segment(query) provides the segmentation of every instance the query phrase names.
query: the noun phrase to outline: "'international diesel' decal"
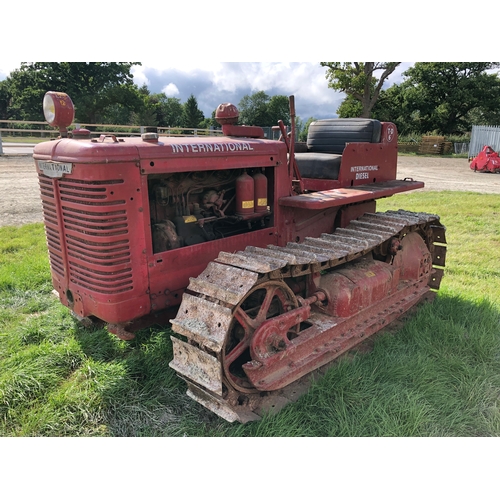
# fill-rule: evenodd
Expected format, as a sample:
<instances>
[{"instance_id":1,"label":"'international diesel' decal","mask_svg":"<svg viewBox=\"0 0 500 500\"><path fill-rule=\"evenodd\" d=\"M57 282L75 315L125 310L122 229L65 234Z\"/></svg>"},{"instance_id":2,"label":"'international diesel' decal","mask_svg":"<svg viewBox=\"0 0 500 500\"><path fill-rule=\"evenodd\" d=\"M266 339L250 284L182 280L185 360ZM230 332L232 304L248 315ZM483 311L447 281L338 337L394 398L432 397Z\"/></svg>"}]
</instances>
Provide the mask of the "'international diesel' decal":
<instances>
[{"instance_id":1,"label":"'international diesel' decal","mask_svg":"<svg viewBox=\"0 0 500 500\"><path fill-rule=\"evenodd\" d=\"M374 171L378 171L379 167L378 165L369 165L365 166L354 166L350 168L351 173L356 173L355 178L356 180L361 179L369 179L369 172Z\"/></svg>"},{"instance_id":2,"label":"'international diesel' decal","mask_svg":"<svg viewBox=\"0 0 500 500\"><path fill-rule=\"evenodd\" d=\"M172 144L172 149L173 153L195 153L218 152L254 151L254 150L250 143L244 142L231 142L227 143L207 143L185 144Z\"/></svg>"}]
</instances>

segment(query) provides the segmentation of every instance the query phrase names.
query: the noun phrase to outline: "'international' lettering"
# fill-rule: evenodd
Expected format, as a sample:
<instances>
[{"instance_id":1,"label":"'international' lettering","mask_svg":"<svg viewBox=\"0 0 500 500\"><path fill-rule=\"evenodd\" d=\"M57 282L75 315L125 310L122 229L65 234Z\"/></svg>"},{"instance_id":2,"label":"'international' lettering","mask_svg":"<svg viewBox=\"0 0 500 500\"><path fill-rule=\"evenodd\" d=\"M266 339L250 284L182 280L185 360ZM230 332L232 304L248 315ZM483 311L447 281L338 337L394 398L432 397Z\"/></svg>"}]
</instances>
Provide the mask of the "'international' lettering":
<instances>
[{"instance_id":1,"label":"'international' lettering","mask_svg":"<svg viewBox=\"0 0 500 500\"><path fill-rule=\"evenodd\" d=\"M350 168L350 171L353 172L361 172L376 171L380 168L379 167L378 165L371 165L367 166L354 166Z\"/></svg>"},{"instance_id":2,"label":"'international' lettering","mask_svg":"<svg viewBox=\"0 0 500 500\"><path fill-rule=\"evenodd\" d=\"M218 152L254 151L254 149L250 143L244 142L230 142L226 143L206 143L184 144L172 144L172 153L195 153Z\"/></svg>"}]
</instances>

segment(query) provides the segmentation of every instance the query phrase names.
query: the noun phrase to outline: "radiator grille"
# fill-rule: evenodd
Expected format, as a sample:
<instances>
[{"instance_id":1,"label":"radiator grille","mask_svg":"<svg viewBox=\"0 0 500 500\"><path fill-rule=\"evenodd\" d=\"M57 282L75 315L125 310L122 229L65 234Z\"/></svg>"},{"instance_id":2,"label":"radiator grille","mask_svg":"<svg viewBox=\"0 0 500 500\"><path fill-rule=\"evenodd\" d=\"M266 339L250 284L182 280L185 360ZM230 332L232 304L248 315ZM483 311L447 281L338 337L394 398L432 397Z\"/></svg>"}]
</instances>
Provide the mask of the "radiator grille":
<instances>
[{"instance_id":1,"label":"radiator grille","mask_svg":"<svg viewBox=\"0 0 500 500\"><path fill-rule=\"evenodd\" d=\"M67 270L69 280L76 285L96 293L115 294L133 290L133 281L129 234L129 226L125 196L117 195L124 180L88 181L65 178L56 180L61 209L61 220L58 224L54 189L51 180L39 175L47 238L52 269L64 278L64 258L67 259ZM63 234L65 247L61 248L61 238Z\"/></svg>"},{"instance_id":2,"label":"radiator grille","mask_svg":"<svg viewBox=\"0 0 500 500\"><path fill-rule=\"evenodd\" d=\"M39 173L39 183L41 195L42 207L45 225L45 230L49 254L49 259L52 271L63 279L65 276L63 252L61 243L61 239L57 216L57 210L53 184L52 180Z\"/></svg>"}]
</instances>

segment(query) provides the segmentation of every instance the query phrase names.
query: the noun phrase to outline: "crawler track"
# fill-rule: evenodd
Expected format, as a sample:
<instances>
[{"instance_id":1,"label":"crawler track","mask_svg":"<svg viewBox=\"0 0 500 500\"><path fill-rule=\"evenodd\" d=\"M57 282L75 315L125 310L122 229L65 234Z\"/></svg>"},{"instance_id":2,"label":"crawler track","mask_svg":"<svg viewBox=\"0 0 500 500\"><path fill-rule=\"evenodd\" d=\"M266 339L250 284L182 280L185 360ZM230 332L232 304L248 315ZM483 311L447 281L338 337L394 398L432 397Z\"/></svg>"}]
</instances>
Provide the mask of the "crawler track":
<instances>
[{"instance_id":1,"label":"crawler track","mask_svg":"<svg viewBox=\"0 0 500 500\"><path fill-rule=\"evenodd\" d=\"M306 238L303 243L288 243L286 247L269 246L265 248L248 247L243 251L232 254L222 252L198 278L192 278L176 317L172 322L172 330L185 338L186 342L173 336L174 358L170 365L187 383L189 396L226 420L245 422L258 419L265 411L277 411L306 392L313 377L323 372L334 359L388 324L419 302L430 289L436 291L439 287L445 264L446 248L445 229L436 215L398 210L365 215L351 222L347 228L338 228L331 234L324 234L319 238ZM235 383L228 367L232 353L228 347L230 334L234 330L235 318L243 314L240 305L254 291L272 289L273 302L265 305L265 314L279 315L299 307L300 293L292 293L286 283L304 282L312 276L331 271L368 254L390 261L390 247L393 241L415 232L421 236L431 255L432 270L421 279L410 298L395 293L383 301L384 317L365 315L358 325L357 314L348 320L353 322L348 334L341 339L334 336L322 348L327 351L323 367L315 369L278 390L260 391L250 385ZM335 318L315 311L310 315L316 323L331 331L335 324Z\"/></svg>"}]
</instances>

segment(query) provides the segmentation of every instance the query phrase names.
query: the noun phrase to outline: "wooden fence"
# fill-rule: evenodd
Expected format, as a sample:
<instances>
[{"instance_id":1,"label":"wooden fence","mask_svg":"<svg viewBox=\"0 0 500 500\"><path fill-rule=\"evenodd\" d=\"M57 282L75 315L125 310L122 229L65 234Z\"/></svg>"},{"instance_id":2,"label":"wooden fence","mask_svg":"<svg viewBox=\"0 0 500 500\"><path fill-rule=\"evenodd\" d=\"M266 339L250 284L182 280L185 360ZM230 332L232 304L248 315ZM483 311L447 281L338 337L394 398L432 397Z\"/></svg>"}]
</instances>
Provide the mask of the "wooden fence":
<instances>
[{"instance_id":1,"label":"wooden fence","mask_svg":"<svg viewBox=\"0 0 500 500\"><path fill-rule=\"evenodd\" d=\"M139 136L144 132L153 130L161 136L193 136L222 135L222 131L215 129L184 128L178 127L157 127L109 124L83 124L74 124L72 128L87 128L91 131L91 135L99 135L102 133L111 133L118 136ZM10 136L23 136L56 137L59 135L59 130L49 126L46 122L34 121L6 120L0 120L0 132L5 140Z\"/></svg>"}]
</instances>

